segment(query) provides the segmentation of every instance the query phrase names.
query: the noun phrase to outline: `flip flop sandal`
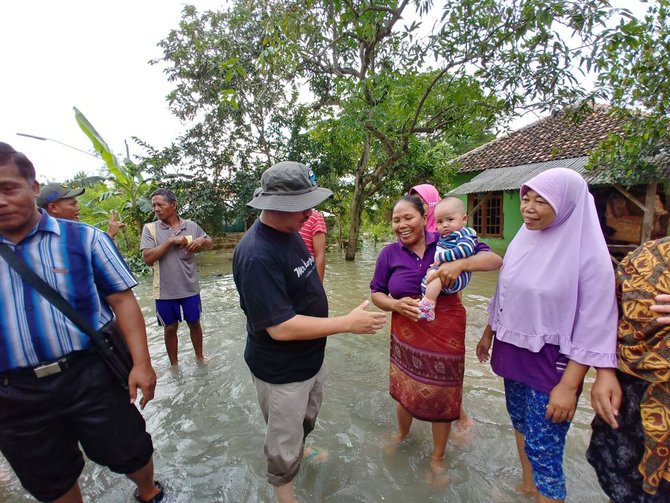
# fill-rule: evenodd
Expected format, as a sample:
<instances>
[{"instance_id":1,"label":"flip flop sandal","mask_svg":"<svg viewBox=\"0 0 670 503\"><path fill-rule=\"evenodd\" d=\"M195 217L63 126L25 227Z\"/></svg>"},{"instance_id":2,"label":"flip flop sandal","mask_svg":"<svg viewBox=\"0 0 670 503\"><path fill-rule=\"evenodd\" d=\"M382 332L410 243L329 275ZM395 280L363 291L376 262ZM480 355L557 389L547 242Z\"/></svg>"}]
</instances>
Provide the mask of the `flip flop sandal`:
<instances>
[{"instance_id":1,"label":"flip flop sandal","mask_svg":"<svg viewBox=\"0 0 670 503\"><path fill-rule=\"evenodd\" d=\"M139 496L138 490L135 490L134 496L136 500L141 503L158 503L162 501L164 497L164 491L162 485L157 481L155 481L155 486L159 489L159 493L155 495L152 499L148 500L142 500Z\"/></svg>"},{"instance_id":2,"label":"flip flop sandal","mask_svg":"<svg viewBox=\"0 0 670 503\"><path fill-rule=\"evenodd\" d=\"M314 465L319 464L325 461L327 456L327 451L322 451L321 449L314 447L309 447L312 451L308 455L303 457L302 460L305 464L310 464ZM319 459L320 456L325 455L323 459Z\"/></svg>"}]
</instances>

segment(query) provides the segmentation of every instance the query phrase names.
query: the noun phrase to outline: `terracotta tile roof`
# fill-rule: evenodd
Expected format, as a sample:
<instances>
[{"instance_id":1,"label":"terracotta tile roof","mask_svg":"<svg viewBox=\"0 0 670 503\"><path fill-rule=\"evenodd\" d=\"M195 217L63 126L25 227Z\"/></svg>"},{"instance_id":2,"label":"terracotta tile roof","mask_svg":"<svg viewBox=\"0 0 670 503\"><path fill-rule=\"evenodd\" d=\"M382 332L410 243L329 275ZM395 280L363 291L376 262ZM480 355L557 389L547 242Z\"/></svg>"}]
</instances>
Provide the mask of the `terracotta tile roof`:
<instances>
[{"instance_id":1,"label":"terracotta tile roof","mask_svg":"<svg viewBox=\"0 0 670 503\"><path fill-rule=\"evenodd\" d=\"M621 130L621 121L609 113L609 105L596 105L591 113L585 116L581 122L576 123L562 113L543 118L508 135L491 141L456 158L453 162L458 164L458 173L469 172L495 168L510 167L548 161L581 157L586 155L607 137L608 133Z\"/></svg>"}]
</instances>

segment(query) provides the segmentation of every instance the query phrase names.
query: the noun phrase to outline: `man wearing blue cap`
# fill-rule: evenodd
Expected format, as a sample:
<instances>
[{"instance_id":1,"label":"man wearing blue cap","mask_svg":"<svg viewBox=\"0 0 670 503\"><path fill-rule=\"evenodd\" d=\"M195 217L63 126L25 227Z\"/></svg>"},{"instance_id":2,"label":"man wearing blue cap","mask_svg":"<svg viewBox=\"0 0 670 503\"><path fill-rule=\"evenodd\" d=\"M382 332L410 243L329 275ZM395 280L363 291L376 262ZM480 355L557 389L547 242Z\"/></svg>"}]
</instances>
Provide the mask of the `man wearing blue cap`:
<instances>
[{"instance_id":1,"label":"man wearing blue cap","mask_svg":"<svg viewBox=\"0 0 670 503\"><path fill-rule=\"evenodd\" d=\"M63 184L53 183L41 187L40 193L36 200L37 206L45 210L51 216L55 218L60 218L68 220L78 221L80 212L77 197L85 192L85 188L71 188ZM118 216L116 211L112 211L108 224L107 234L113 239L126 224L118 221Z\"/></svg>"}]
</instances>

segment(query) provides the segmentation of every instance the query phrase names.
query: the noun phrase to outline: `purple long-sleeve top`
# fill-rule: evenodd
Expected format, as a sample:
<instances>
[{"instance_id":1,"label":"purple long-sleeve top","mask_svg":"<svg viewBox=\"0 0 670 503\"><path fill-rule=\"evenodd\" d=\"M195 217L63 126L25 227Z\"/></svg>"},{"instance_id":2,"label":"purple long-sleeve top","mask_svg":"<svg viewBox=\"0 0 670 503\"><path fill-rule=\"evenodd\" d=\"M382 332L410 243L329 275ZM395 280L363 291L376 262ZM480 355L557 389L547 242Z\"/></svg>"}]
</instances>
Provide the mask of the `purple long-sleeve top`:
<instances>
[{"instance_id":1,"label":"purple long-sleeve top","mask_svg":"<svg viewBox=\"0 0 670 503\"><path fill-rule=\"evenodd\" d=\"M380 292L388 294L397 299L408 296L421 296L421 281L428 269L433 263L439 234L426 231L426 248L422 257L420 257L406 246L399 240L384 247L377 259L375 270L370 286L372 292ZM476 253L491 250L487 244L479 242L475 250Z\"/></svg>"}]
</instances>

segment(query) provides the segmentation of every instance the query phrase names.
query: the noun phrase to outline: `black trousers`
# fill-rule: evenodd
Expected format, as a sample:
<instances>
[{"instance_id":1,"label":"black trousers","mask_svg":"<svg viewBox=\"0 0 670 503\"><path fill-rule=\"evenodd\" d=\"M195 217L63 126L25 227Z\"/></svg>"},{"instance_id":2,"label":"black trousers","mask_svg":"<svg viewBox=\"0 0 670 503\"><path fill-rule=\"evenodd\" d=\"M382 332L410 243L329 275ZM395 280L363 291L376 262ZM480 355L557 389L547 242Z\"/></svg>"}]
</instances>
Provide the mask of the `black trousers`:
<instances>
[{"instance_id":1,"label":"black trousers","mask_svg":"<svg viewBox=\"0 0 670 503\"><path fill-rule=\"evenodd\" d=\"M143 418L136 407L129 402L128 392L122 388L109 372L97 353L90 351L77 352L65 371L38 379L30 370L0 375L0 449L17 475L25 489L40 501L51 501L65 494L77 481L84 466L84 459L79 444L91 461L108 467L116 473L128 474L139 470L150 460L154 447Z\"/></svg>"}]
</instances>

